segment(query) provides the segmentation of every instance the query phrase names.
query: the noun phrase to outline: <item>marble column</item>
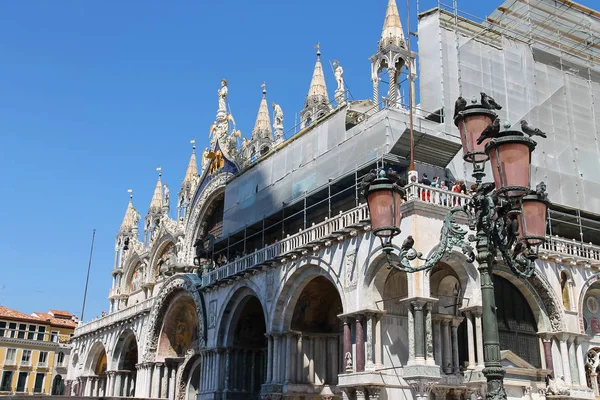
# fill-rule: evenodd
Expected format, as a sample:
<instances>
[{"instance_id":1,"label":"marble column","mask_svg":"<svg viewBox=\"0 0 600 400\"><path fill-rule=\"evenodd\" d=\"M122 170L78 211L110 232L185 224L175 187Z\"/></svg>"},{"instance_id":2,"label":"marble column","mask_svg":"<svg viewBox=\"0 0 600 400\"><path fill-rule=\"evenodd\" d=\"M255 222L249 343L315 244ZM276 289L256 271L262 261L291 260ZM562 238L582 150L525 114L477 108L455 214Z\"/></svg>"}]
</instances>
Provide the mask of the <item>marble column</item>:
<instances>
[{"instance_id":1,"label":"marble column","mask_svg":"<svg viewBox=\"0 0 600 400\"><path fill-rule=\"evenodd\" d=\"M408 360L407 364L410 365L414 363L415 355L415 347L414 324L414 320L413 311L409 302L407 305L408 312L407 315L408 319L407 320L408 342Z\"/></svg>"},{"instance_id":2,"label":"marble column","mask_svg":"<svg viewBox=\"0 0 600 400\"><path fill-rule=\"evenodd\" d=\"M355 321L356 327L356 372L363 372L365 367L365 353L364 332L362 320L362 316L357 316Z\"/></svg>"},{"instance_id":3,"label":"marble column","mask_svg":"<svg viewBox=\"0 0 600 400\"><path fill-rule=\"evenodd\" d=\"M441 328L441 319L438 317L434 317L433 322L433 341L437 344L434 348L434 357L436 364L441 366L443 365L442 354L443 344Z\"/></svg>"},{"instance_id":4,"label":"marble column","mask_svg":"<svg viewBox=\"0 0 600 400\"><path fill-rule=\"evenodd\" d=\"M116 373L115 371L115 383L114 390L113 392L115 397L118 397L122 396L122 373L121 371L117 371Z\"/></svg>"},{"instance_id":5,"label":"marble column","mask_svg":"<svg viewBox=\"0 0 600 400\"><path fill-rule=\"evenodd\" d=\"M306 342L308 349L308 353L307 351L308 357L308 382L314 385L315 381L315 366L314 362L315 354L315 338L310 336L306 336Z\"/></svg>"},{"instance_id":6,"label":"marble column","mask_svg":"<svg viewBox=\"0 0 600 400\"><path fill-rule=\"evenodd\" d=\"M231 348L227 348L225 351L225 355L224 378L224 390L223 390L226 394L230 389L230 381L231 359ZM271 337L270 335L268 336L270 347L272 347ZM268 373L271 372L269 368ZM271 380L267 381L271 383Z\"/></svg>"},{"instance_id":7,"label":"marble column","mask_svg":"<svg viewBox=\"0 0 600 400\"><path fill-rule=\"evenodd\" d=\"M124 374L123 372L123 384L122 395L123 397L127 397L129 394L129 387L130 377L130 373L125 372Z\"/></svg>"},{"instance_id":8,"label":"marble column","mask_svg":"<svg viewBox=\"0 0 600 400\"><path fill-rule=\"evenodd\" d=\"M475 345L474 334L473 317L471 311L465 311L464 313L467 323L467 330L468 352L468 364L467 369L474 370L476 366L475 353Z\"/></svg>"},{"instance_id":9,"label":"marble column","mask_svg":"<svg viewBox=\"0 0 600 400\"><path fill-rule=\"evenodd\" d=\"M294 366L293 359L294 352L293 347L293 340L292 333L288 332L285 337L286 341L286 368L285 383L287 384L292 382L293 378L293 364Z\"/></svg>"},{"instance_id":10,"label":"marble column","mask_svg":"<svg viewBox=\"0 0 600 400\"><path fill-rule=\"evenodd\" d=\"M281 364L280 366L281 357L280 353L281 347L280 342L281 344L281 334L273 334L274 338L273 348L274 350L273 365L273 378L272 383L281 383L280 374Z\"/></svg>"},{"instance_id":11,"label":"marble column","mask_svg":"<svg viewBox=\"0 0 600 400\"><path fill-rule=\"evenodd\" d=\"M303 344L303 337L300 333L297 338L296 347L297 358L296 375L296 383L304 383L303 376L304 363Z\"/></svg>"},{"instance_id":12,"label":"marble column","mask_svg":"<svg viewBox=\"0 0 600 400\"><path fill-rule=\"evenodd\" d=\"M458 347L458 327L462 321L462 318L455 317L452 321L452 347L453 369L453 374L459 374L460 372L459 352Z\"/></svg>"},{"instance_id":13,"label":"marble column","mask_svg":"<svg viewBox=\"0 0 600 400\"><path fill-rule=\"evenodd\" d=\"M481 311L476 311L478 312L474 312L475 320L476 341L477 363L477 369L484 369L484 362L483 339L482 325L481 316Z\"/></svg>"},{"instance_id":14,"label":"marble column","mask_svg":"<svg viewBox=\"0 0 600 400\"><path fill-rule=\"evenodd\" d=\"M153 382L152 380L153 376L154 364L149 362L150 363L146 363L146 375L145 373L146 379L146 385L145 393L146 397L152 397L152 388Z\"/></svg>"},{"instance_id":15,"label":"marble column","mask_svg":"<svg viewBox=\"0 0 600 400\"><path fill-rule=\"evenodd\" d=\"M592 390L595 396L598 396L600 393L598 385L598 377L597 373L593 372L590 374L590 378L592 386Z\"/></svg>"},{"instance_id":16,"label":"marble column","mask_svg":"<svg viewBox=\"0 0 600 400\"><path fill-rule=\"evenodd\" d=\"M577 363L576 357L575 346L576 348L575 341L575 337L571 337L568 341L568 348L569 364L570 366L572 383L575 385L580 385L579 378L579 367Z\"/></svg>"},{"instance_id":17,"label":"marble column","mask_svg":"<svg viewBox=\"0 0 600 400\"><path fill-rule=\"evenodd\" d=\"M176 366L174 365L170 368L169 385L169 399L175 399L176 376L175 371L176 373Z\"/></svg>"},{"instance_id":18,"label":"marble column","mask_svg":"<svg viewBox=\"0 0 600 400\"><path fill-rule=\"evenodd\" d=\"M388 70L389 82L389 89L388 93L389 105L391 107L397 107L397 97L398 89L397 91L396 73L396 69L394 68L389 68Z\"/></svg>"},{"instance_id":19,"label":"marble column","mask_svg":"<svg viewBox=\"0 0 600 400\"><path fill-rule=\"evenodd\" d=\"M250 355L250 360L251 364L249 380L249 386L250 392L254 392L255 388L255 379L257 367L258 359L258 354L256 351L252 351Z\"/></svg>"},{"instance_id":20,"label":"marble column","mask_svg":"<svg viewBox=\"0 0 600 400\"><path fill-rule=\"evenodd\" d=\"M452 373L452 351L451 330L450 326L452 322L448 319L444 319L442 322L442 334L443 352L442 359L443 361L442 368L445 373L448 374Z\"/></svg>"},{"instance_id":21,"label":"marble column","mask_svg":"<svg viewBox=\"0 0 600 400\"><path fill-rule=\"evenodd\" d=\"M411 303L414 311L414 334L415 362L419 363L423 363L425 356L425 348L424 344L425 340L424 323L423 313L424 303L420 301L416 301Z\"/></svg>"},{"instance_id":22,"label":"marble column","mask_svg":"<svg viewBox=\"0 0 600 400\"><path fill-rule=\"evenodd\" d=\"M96 389L97 381L99 379L95 376L93 376L89 378L90 382L90 396L97 396Z\"/></svg>"},{"instance_id":23,"label":"marble column","mask_svg":"<svg viewBox=\"0 0 600 400\"><path fill-rule=\"evenodd\" d=\"M426 364L435 365L434 353L433 338L432 317L432 313L433 303L425 303L425 348Z\"/></svg>"},{"instance_id":24,"label":"marble column","mask_svg":"<svg viewBox=\"0 0 600 400\"><path fill-rule=\"evenodd\" d=\"M160 397L160 369L162 365L161 363L155 363L154 366L152 376L152 384L151 397L156 398Z\"/></svg>"},{"instance_id":25,"label":"marble column","mask_svg":"<svg viewBox=\"0 0 600 400\"><path fill-rule=\"evenodd\" d=\"M562 362L564 379L567 385L571 386L572 382L570 367L568 350L567 339L568 337L564 336L559 340L560 346L561 360Z\"/></svg>"},{"instance_id":26,"label":"marble column","mask_svg":"<svg viewBox=\"0 0 600 400\"><path fill-rule=\"evenodd\" d=\"M375 346L374 350L375 356L375 365L377 369L383 367L382 354L382 331L381 329L383 316L380 314L375 315Z\"/></svg>"},{"instance_id":27,"label":"marble column","mask_svg":"<svg viewBox=\"0 0 600 400\"><path fill-rule=\"evenodd\" d=\"M161 381L160 398L167 398L168 394L168 374L167 370L166 365L162 364L160 367Z\"/></svg>"},{"instance_id":28,"label":"marble column","mask_svg":"<svg viewBox=\"0 0 600 400\"><path fill-rule=\"evenodd\" d=\"M344 318L343 325L343 341L344 363L344 370L348 373L352 373L353 371L352 353L351 336L351 328L349 319Z\"/></svg>"},{"instance_id":29,"label":"marble column","mask_svg":"<svg viewBox=\"0 0 600 400\"><path fill-rule=\"evenodd\" d=\"M266 383L268 384L272 382L273 381L272 377L273 377L273 339L272 335L268 334L266 334L268 343L267 358L267 372Z\"/></svg>"},{"instance_id":30,"label":"marble column","mask_svg":"<svg viewBox=\"0 0 600 400\"><path fill-rule=\"evenodd\" d=\"M576 340L576 362L578 367L579 377L579 382L580 386L585 387L587 383L586 380L585 366L585 362L583 356L583 350L581 341L581 337Z\"/></svg>"},{"instance_id":31,"label":"marble column","mask_svg":"<svg viewBox=\"0 0 600 400\"><path fill-rule=\"evenodd\" d=\"M374 351L374 339L373 330L374 326L373 322L374 316L372 313L366 313L366 328L367 332L366 345L366 364L365 369L371 371L375 369Z\"/></svg>"},{"instance_id":32,"label":"marble column","mask_svg":"<svg viewBox=\"0 0 600 400\"><path fill-rule=\"evenodd\" d=\"M544 352L544 358L546 366L546 369L550 370L553 377L555 376L552 353L552 338L549 336L545 336L541 338L543 339L542 340Z\"/></svg>"}]
</instances>

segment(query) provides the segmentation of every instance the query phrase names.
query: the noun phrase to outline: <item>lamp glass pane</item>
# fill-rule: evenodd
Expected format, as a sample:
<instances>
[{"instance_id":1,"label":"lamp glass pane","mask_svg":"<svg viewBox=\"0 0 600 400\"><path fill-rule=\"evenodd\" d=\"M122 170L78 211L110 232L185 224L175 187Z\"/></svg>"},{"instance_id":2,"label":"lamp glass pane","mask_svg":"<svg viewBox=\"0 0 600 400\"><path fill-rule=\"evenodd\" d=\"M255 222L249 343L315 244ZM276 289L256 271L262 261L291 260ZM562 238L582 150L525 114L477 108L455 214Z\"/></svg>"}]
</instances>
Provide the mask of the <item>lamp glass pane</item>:
<instances>
[{"instance_id":1,"label":"lamp glass pane","mask_svg":"<svg viewBox=\"0 0 600 400\"><path fill-rule=\"evenodd\" d=\"M520 186L526 188L530 188L530 148L527 144L521 143L508 142L499 144L489 153L496 190L508 186ZM516 197L524 195L524 191L516 190L508 191L508 197Z\"/></svg>"},{"instance_id":2,"label":"lamp glass pane","mask_svg":"<svg viewBox=\"0 0 600 400\"><path fill-rule=\"evenodd\" d=\"M480 136L482 132L488 125L492 123L492 118L486 115L471 115L464 118L463 122L459 124L459 130L461 134L461 138L463 149L463 154L466 154L474 152L484 152L485 145L489 142L490 139L485 139L481 145L477 145L477 140ZM475 158L475 162L484 161L488 158L482 154Z\"/></svg>"},{"instance_id":3,"label":"lamp glass pane","mask_svg":"<svg viewBox=\"0 0 600 400\"><path fill-rule=\"evenodd\" d=\"M394 191L391 189L381 189L370 191L368 195L368 204L370 213L372 230L377 230L384 227L397 227L399 228L401 220L401 213L400 208L402 201L400 194ZM375 233L378 236L390 236L393 232L390 230L382 230Z\"/></svg>"}]
</instances>

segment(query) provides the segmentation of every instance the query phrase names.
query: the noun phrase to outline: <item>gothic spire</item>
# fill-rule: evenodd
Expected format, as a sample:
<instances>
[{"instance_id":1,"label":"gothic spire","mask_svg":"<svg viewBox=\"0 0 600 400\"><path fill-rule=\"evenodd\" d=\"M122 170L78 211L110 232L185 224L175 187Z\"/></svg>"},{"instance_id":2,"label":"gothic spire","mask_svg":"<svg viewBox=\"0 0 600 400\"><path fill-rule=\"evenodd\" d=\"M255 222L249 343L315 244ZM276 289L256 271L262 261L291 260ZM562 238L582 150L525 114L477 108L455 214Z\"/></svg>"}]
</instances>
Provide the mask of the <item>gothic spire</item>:
<instances>
[{"instance_id":1,"label":"gothic spire","mask_svg":"<svg viewBox=\"0 0 600 400\"><path fill-rule=\"evenodd\" d=\"M196 148L195 144L195 140L192 140L192 152L183 182L182 186L191 185L195 179L198 175L197 163L196 158L195 150Z\"/></svg>"},{"instance_id":2,"label":"gothic spire","mask_svg":"<svg viewBox=\"0 0 600 400\"><path fill-rule=\"evenodd\" d=\"M403 29L400 19L398 9L395 0L389 0L388 4L381 37L379 44L380 49L389 45L394 45L400 47L405 47L405 41Z\"/></svg>"},{"instance_id":3,"label":"gothic spire","mask_svg":"<svg viewBox=\"0 0 600 400\"><path fill-rule=\"evenodd\" d=\"M159 214L162 212L163 200L162 182L161 181L162 172L161 168L156 168L159 172L159 176L157 182L151 202L148 212L148 214Z\"/></svg>"},{"instance_id":4,"label":"gothic spire","mask_svg":"<svg viewBox=\"0 0 600 400\"><path fill-rule=\"evenodd\" d=\"M321 45L317 44L317 58L314 69L307 97L307 99L313 97L324 97L329 103L325 80L321 60L320 58L321 54L320 50L320 46Z\"/></svg>"},{"instance_id":5,"label":"gothic spire","mask_svg":"<svg viewBox=\"0 0 600 400\"><path fill-rule=\"evenodd\" d=\"M255 140L259 138L272 140L272 132L270 119L266 97L266 85L264 82L262 86L263 90L262 93L263 93L254 127L252 131L251 140Z\"/></svg>"},{"instance_id":6,"label":"gothic spire","mask_svg":"<svg viewBox=\"0 0 600 400\"><path fill-rule=\"evenodd\" d=\"M128 190L130 197L128 205L121 225L118 233L127 233L131 231L135 227L137 227L139 215L137 211L134 207L132 201L133 195L131 190Z\"/></svg>"}]
</instances>

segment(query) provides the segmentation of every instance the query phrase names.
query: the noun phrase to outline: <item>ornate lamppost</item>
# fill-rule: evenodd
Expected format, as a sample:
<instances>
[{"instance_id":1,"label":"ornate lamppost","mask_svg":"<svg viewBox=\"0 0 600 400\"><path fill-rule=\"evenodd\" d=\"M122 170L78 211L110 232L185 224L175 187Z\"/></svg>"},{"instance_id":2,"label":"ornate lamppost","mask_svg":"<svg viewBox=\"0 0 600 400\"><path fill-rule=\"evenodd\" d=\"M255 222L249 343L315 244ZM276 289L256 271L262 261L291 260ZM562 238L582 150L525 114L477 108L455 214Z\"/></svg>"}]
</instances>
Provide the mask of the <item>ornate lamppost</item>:
<instances>
[{"instance_id":1,"label":"ornate lamppost","mask_svg":"<svg viewBox=\"0 0 600 400\"><path fill-rule=\"evenodd\" d=\"M503 384L504 370L501 364L499 337L492 275L498 252L517 277L528 278L534 273L539 247L545 240L548 201L544 183L537 184L535 192L530 189L531 152L535 149L536 142L530 138L535 135L546 137L539 129L532 128L524 121L515 129L509 123L501 124L494 110L501 108L494 100L482 92L481 97L472 99L469 103L461 98L457 99L454 122L460 130L463 149L463 159L472 165L477 188L469 202L465 206L452 208L446 216L437 248L426 260L414 247L414 240L410 235L402 245L397 258L393 257L392 239L400 233L401 212L400 208L405 199L405 194L397 175L392 171L374 171L363 179L363 188L370 212L373 234L379 237L390 267L409 273L433 268L443 256L455 247L460 247L472 262L477 259L482 294L484 358L485 367L483 373L487 380L486 399L507 399ZM467 236L468 232L459 226L454 217L458 213L467 214L469 229L477 234ZM494 182L483 183L485 164L489 159ZM410 263L417 259L424 261L421 265L413 267ZM475 249L471 246L470 242L475 242Z\"/></svg>"}]
</instances>

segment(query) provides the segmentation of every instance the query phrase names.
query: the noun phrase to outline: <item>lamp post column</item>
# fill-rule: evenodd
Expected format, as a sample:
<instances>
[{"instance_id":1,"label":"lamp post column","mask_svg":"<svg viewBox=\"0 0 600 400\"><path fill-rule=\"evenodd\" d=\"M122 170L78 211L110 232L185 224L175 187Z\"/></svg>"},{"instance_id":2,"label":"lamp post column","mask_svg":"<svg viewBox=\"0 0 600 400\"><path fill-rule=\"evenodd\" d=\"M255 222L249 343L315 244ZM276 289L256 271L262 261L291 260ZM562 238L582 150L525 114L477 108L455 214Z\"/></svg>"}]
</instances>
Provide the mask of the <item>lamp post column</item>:
<instances>
[{"instance_id":1,"label":"lamp post column","mask_svg":"<svg viewBox=\"0 0 600 400\"><path fill-rule=\"evenodd\" d=\"M482 296L483 315L482 316L484 329L483 334L485 367L483 372L487 380L487 385L486 400L506 399L506 394L503 383L505 372L501 364L499 337L496 310L494 287L492 278L492 274L494 257L490 250L487 234L484 229L479 229L477 236L477 261L479 265L480 281Z\"/></svg>"}]
</instances>

